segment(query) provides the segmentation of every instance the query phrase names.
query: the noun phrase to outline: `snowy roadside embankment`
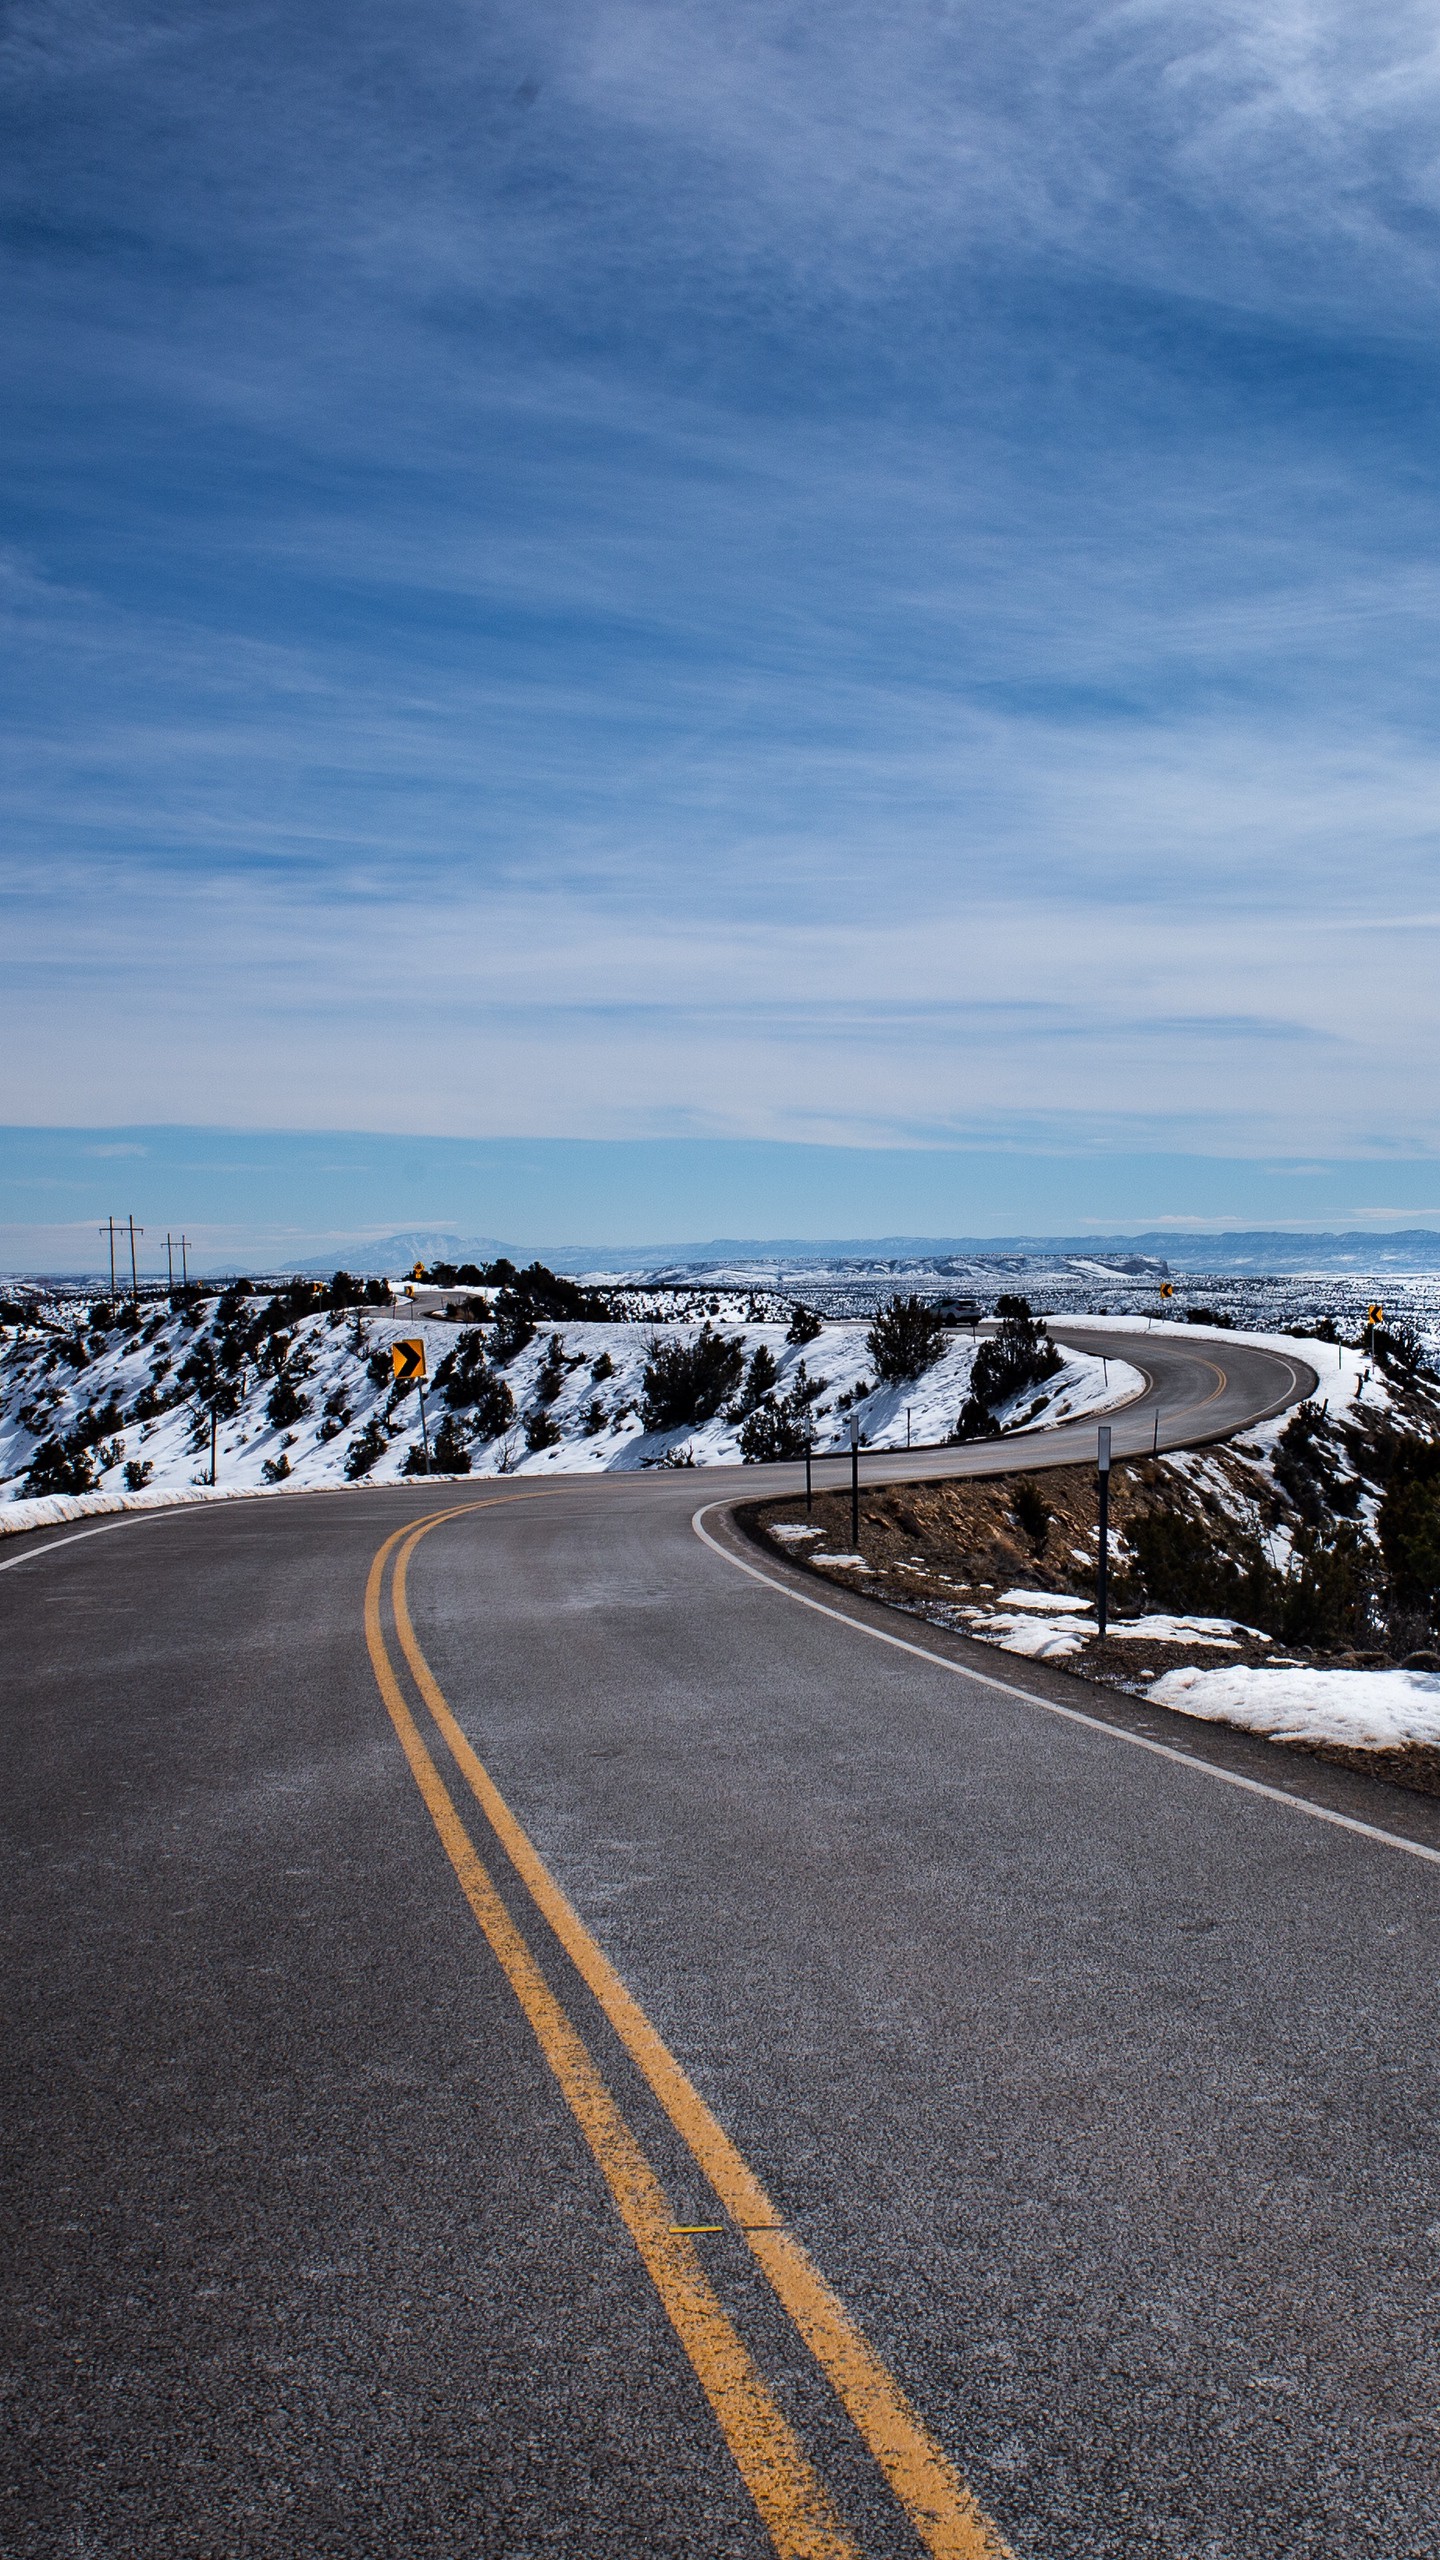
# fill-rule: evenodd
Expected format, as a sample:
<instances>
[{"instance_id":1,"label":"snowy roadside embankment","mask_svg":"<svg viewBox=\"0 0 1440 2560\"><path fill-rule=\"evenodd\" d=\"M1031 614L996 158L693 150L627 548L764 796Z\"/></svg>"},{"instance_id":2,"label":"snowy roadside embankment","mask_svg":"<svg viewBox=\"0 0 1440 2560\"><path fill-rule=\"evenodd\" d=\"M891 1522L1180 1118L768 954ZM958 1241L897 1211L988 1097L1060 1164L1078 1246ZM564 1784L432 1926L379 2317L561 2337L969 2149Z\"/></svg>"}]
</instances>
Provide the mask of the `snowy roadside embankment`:
<instances>
[{"instance_id":1,"label":"snowy roadside embankment","mask_svg":"<svg viewBox=\"0 0 1440 2560\"><path fill-rule=\"evenodd\" d=\"M425 1342L430 1471L443 1476L607 1472L659 1466L714 1467L847 1445L853 1415L866 1448L895 1449L949 1440L971 1393L983 1343L951 1336L914 1380L877 1381L867 1325L827 1325L795 1340L795 1326L706 1314L697 1321L553 1322L526 1314L506 1325L391 1316L366 1306L313 1304L321 1291L231 1292L219 1300L138 1310L72 1304L47 1320L5 1329L0 1367L0 1530L50 1525L102 1511L250 1492L389 1482L426 1470L418 1394L395 1386L390 1348L403 1337ZM1135 1370L1078 1352L995 1408L996 1429L1034 1428L1122 1405L1142 1388Z\"/></svg>"}]
</instances>

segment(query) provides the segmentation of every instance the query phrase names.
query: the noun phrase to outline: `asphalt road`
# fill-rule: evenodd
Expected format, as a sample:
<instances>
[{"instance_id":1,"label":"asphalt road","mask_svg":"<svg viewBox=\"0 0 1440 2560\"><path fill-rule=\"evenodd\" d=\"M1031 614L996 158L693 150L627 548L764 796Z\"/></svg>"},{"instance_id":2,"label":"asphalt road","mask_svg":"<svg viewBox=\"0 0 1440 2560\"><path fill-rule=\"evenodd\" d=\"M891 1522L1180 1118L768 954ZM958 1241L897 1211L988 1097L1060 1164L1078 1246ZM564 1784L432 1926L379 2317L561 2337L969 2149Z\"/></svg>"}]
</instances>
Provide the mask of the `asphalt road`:
<instances>
[{"instance_id":1,"label":"asphalt road","mask_svg":"<svg viewBox=\"0 0 1440 2560\"><path fill-rule=\"evenodd\" d=\"M1258 1744L1186 1759L1178 1719L1096 1716L1099 1694L907 1627L903 1648L740 1567L713 1505L784 1473L754 1470L287 1496L7 1542L0 1552L8 1786L6 2555L369 2555L912 2553L1270 2555L1431 2555L1438 2549L1436 1833L1428 1808L1339 1773L1257 1788ZM1204 1345L1232 1382L1182 1374L1155 1345L1162 1439L1306 1386ZM392 1534L445 1508L408 1557Z\"/></svg>"},{"instance_id":2,"label":"asphalt road","mask_svg":"<svg viewBox=\"0 0 1440 2560\"><path fill-rule=\"evenodd\" d=\"M1059 1342L1122 1361L1140 1373L1145 1389L1108 1415L1115 1459L1222 1440L1248 1425L1286 1408L1314 1390L1318 1373L1300 1357L1219 1341L1208 1334L1196 1340L1139 1330L1129 1335L1080 1323L1054 1321L1046 1329ZM942 1447L905 1455L906 1477L992 1474L1095 1461L1097 1423L1092 1417L991 1442ZM867 1473L877 1478L888 1470L877 1456L865 1461Z\"/></svg>"}]
</instances>

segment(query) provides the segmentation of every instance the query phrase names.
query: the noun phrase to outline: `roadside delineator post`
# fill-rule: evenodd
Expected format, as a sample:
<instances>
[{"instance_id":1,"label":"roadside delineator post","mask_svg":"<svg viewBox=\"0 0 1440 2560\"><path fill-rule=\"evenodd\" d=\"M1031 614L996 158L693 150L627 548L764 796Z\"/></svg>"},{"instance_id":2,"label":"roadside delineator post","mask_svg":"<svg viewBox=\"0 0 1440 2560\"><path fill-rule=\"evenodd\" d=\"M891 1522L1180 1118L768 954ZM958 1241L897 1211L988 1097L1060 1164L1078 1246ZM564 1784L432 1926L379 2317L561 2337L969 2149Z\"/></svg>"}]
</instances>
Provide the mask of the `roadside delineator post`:
<instances>
[{"instance_id":1,"label":"roadside delineator post","mask_svg":"<svg viewBox=\"0 0 1440 2560\"><path fill-rule=\"evenodd\" d=\"M805 1464L805 1507L808 1516L812 1510L812 1467L813 1433L807 1431L804 1454Z\"/></svg>"},{"instance_id":2,"label":"roadside delineator post","mask_svg":"<svg viewBox=\"0 0 1440 2560\"><path fill-rule=\"evenodd\" d=\"M860 1430L858 1417L852 1413L850 1421L852 1546L857 1555L860 1550L859 1527L859 1486L858 1465Z\"/></svg>"},{"instance_id":3,"label":"roadside delineator post","mask_svg":"<svg viewBox=\"0 0 1440 2560\"><path fill-rule=\"evenodd\" d=\"M1098 1427L1098 1496L1099 1550L1097 1576L1097 1624L1099 1637L1103 1640L1107 1628L1108 1580L1109 1491L1112 1433L1109 1424Z\"/></svg>"}]
</instances>

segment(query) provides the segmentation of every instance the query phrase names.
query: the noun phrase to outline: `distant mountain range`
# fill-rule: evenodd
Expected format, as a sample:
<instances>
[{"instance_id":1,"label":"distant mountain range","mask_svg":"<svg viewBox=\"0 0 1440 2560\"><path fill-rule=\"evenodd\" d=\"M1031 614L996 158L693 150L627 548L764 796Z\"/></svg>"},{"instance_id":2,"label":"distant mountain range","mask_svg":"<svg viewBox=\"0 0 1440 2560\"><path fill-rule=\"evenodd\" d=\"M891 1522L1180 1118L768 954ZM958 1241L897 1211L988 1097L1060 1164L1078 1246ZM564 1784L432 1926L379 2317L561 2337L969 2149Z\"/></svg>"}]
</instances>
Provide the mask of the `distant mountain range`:
<instances>
[{"instance_id":1,"label":"distant mountain range","mask_svg":"<svg viewBox=\"0 0 1440 2560\"><path fill-rule=\"evenodd\" d=\"M1394 1272L1440 1269L1440 1229L1417 1228L1380 1233L1355 1231L1298 1234L1274 1229L1205 1234L1153 1230L1131 1235L943 1237L898 1236L855 1239L718 1239L660 1246L532 1246L429 1230L399 1231L367 1245L355 1245L295 1266L305 1274L327 1275L339 1263L359 1274L398 1274L418 1261L487 1262L503 1255L520 1264L539 1258L558 1271L680 1275L687 1271L745 1270L771 1278L777 1270L799 1281L819 1268L909 1266L942 1271L948 1263L982 1269L1013 1260L1102 1263L1113 1269L1159 1268L1202 1273Z\"/></svg>"}]
</instances>

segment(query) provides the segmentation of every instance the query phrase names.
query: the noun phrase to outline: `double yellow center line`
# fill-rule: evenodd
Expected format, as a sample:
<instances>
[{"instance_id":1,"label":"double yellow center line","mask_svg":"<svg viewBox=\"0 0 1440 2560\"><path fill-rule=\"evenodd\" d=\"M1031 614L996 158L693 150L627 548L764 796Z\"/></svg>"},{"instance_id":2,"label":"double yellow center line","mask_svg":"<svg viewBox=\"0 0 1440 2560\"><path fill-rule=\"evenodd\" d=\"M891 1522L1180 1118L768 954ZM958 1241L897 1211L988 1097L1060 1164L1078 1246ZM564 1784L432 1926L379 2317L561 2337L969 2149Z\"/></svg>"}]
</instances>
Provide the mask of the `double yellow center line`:
<instances>
[{"instance_id":1,"label":"double yellow center line","mask_svg":"<svg viewBox=\"0 0 1440 2560\"><path fill-rule=\"evenodd\" d=\"M781 2560L860 2560L859 2549L710 2283L691 2234L711 2227L675 2225L660 2181L492 1880L403 1693L381 1619L387 1566L395 1632L416 1690L484 1817L486 1826L706 2177L730 2226L740 2234L935 2560L1009 2560L1004 2543L884 2365L874 2353L570 1904L459 1727L416 1639L405 1588L409 1560L420 1540L445 1523L495 1503L459 1505L392 1534L373 1558L365 1596L365 1633L377 1681L406 1758L466 1898L517 1998L593 2154Z\"/></svg>"}]
</instances>

